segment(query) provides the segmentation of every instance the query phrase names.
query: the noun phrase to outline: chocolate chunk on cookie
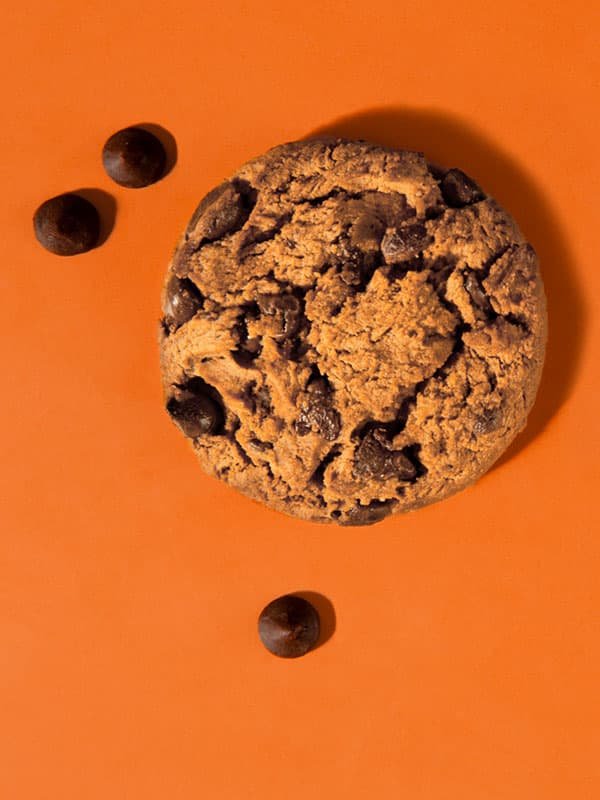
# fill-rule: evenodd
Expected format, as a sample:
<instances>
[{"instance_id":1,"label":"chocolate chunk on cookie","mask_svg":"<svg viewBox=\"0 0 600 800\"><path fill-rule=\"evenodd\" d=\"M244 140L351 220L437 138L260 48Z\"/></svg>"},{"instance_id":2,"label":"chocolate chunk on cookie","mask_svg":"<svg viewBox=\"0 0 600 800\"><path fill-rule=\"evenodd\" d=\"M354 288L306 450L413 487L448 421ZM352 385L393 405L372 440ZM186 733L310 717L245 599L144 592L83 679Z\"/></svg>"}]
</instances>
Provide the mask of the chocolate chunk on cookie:
<instances>
[{"instance_id":1,"label":"chocolate chunk on cookie","mask_svg":"<svg viewBox=\"0 0 600 800\"><path fill-rule=\"evenodd\" d=\"M422 252L431 240L424 223L417 223L394 229L388 229L382 240L381 248L386 264L392 264L412 258Z\"/></svg>"},{"instance_id":2,"label":"chocolate chunk on cookie","mask_svg":"<svg viewBox=\"0 0 600 800\"><path fill-rule=\"evenodd\" d=\"M262 346L260 338L256 336L250 336L249 331L249 326L259 317L259 310L257 304L253 302L244 305L232 330L233 337L237 343L236 349L231 351L233 357L237 364L243 367L251 367L262 350Z\"/></svg>"},{"instance_id":3,"label":"chocolate chunk on cookie","mask_svg":"<svg viewBox=\"0 0 600 800\"><path fill-rule=\"evenodd\" d=\"M478 185L467 175L459 169L450 169L444 176L441 181L440 185L443 197L445 201L449 206L457 208L472 204L483 199L485 196Z\"/></svg>"},{"instance_id":4,"label":"chocolate chunk on cookie","mask_svg":"<svg viewBox=\"0 0 600 800\"><path fill-rule=\"evenodd\" d=\"M214 388L209 386L201 379L196 378L179 388L179 396L173 396L168 400L166 408L172 419L187 437L192 438L208 435L215 435L221 433L224 423L224 411L217 392Z\"/></svg>"},{"instance_id":5,"label":"chocolate chunk on cookie","mask_svg":"<svg viewBox=\"0 0 600 800\"><path fill-rule=\"evenodd\" d=\"M203 469L270 507L306 520L346 525L367 525L444 498L474 482L496 460L522 428L535 397L543 361L546 332L545 299L536 255L510 216L461 170L430 166L419 153L394 150L361 141L311 140L282 145L247 163L204 198L196 210L173 257L165 283L161 362L166 410L189 440Z\"/></svg>"},{"instance_id":6,"label":"chocolate chunk on cookie","mask_svg":"<svg viewBox=\"0 0 600 800\"><path fill-rule=\"evenodd\" d=\"M255 201L255 193L249 185L241 180L236 182L225 182L208 193L198 206L186 228L186 237L203 242L213 242L242 228L249 216Z\"/></svg>"},{"instance_id":7,"label":"chocolate chunk on cookie","mask_svg":"<svg viewBox=\"0 0 600 800\"><path fill-rule=\"evenodd\" d=\"M165 325L169 328L175 330L193 318L203 303L202 295L189 279L181 279L173 274L166 286L163 307Z\"/></svg>"},{"instance_id":8,"label":"chocolate chunk on cookie","mask_svg":"<svg viewBox=\"0 0 600 800\"><path fill-rule=\"evenodd\" d=\"M416 477L417 473L416 468L406 454L401 451L393 450L392 446L387 437L385 429L381 428L373 428L367 432L357 448L354 463L354 474L359 477L381 481L394 477L401 481L409 481Z\"/></svg>"},{"instance_id":9,"label":"chocolate chunk on cookie","mask_svg":"<svg viewBox=\"0 0 600 800\"><path fill-rule=\"evenodd\" d=\"M332 390L327 380L321 376L308 385L305 396L301 404L301 409L295 424L295 430L299 436L305 436L311 432L316 432L328 441L334 441L339 434L341 427L340 415L333 405Z\"/></svg>"}]
</instances>

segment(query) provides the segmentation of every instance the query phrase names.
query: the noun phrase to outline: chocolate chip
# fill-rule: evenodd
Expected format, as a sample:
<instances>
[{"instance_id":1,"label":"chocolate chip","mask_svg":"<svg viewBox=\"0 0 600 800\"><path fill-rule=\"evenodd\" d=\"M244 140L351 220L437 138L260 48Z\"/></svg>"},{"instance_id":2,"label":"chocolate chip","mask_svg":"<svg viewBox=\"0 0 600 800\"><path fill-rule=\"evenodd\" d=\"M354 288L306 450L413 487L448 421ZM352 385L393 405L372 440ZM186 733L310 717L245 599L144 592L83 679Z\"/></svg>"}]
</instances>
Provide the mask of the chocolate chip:
<instances>
[{"instance_id":1,"label":"chocolate chip","mask_svg":"<svg viewBox=\"0 0 600 800\"><path fill-rule=\"evenodd\" d=\"M75 194L67 193L52 198L44 202L36 211L33 218L35 235L40 244L55 255L68 256L84 253L95 247L98 242L100 231L100 221L98 212L94 205L82 197Z\"/></svg>"},{"instance_id":2,"label":"chocolate chip","mask_svg":"<svg viewBox=\"0 0 600 800\"><path fill-rule=\"evenodd\" d=\"M476 436L484 435L496 431L501 426L503 418L502 412L500 408L494 409L487 409L478 417L473 426L473 431Z\"/></svg>"},{"instance_id":3,"label":"chocolate chip","mask_svg":"<svg viewBox=\"0 0 600 800\"><path fill-rule=\"evenodd\" d=\"M222 405L217 392L200 378L194 378L181 388L182 392L181 398L173 397L167 402L167 411L186 436L193 438L208 434L216 435L220 433L224 424L224 415Z\"/></svg>"},{"instance_id":4,"label":"chocolate chip","mask_svg":"<svg viewBox=\"0 0 600 800\"><path fill-rule=\"evenodd\" d=\"M203 301L202 295L190 279L181 279L173 274L168 283L165 292L164 306L165 322L171 329L175 330L193 318L202 305Z\"/></svg>"},{"instance_id":5,"label":"chocolate chip","mask_svg":"<svg viewBox=\"0 0 600 800\"><path fill-rule=\"evenodd\" d=\"M464 286L476 308L487 314L490 310L490 305L489 300L482 288L479 279L473 271L469 271L466 275L464 281Z\"/></svg>"},{"instance_id":6,"label":"chocolate chip","mask_svg":"<svg viewBox=\"0 0 600 800\"><path fill-rule=\"evenodd\" d=\"M239 366L246 368L251 367L254 361L263 349L259 338L255 337L249 338L248 329L248 321L255 320L258 318L259 310L256 303L250 303L243 307L242 313L239 316L233 330L234 337L237 339L238 345L237 349L231 352L233 358Z\"/></svg>"},{"instance_id":7,"label":"chocolate chip","mask_svg":"<svg viewBox=\"0 0 600 800\"><path fill-rule=\"evenodd\" d=\"M386 501L373 501L366 506L358 504L349 511L346 518L339 520L340 524L347 526L359 526L370 525L382 520L388 516L393 512L396 501L392 500Z\"/></svg>"},{"instance_id":8,"label":"chocolate chip","mask_svg":"<svg viewBox=\"0 0 600 800\"><path fill-rule=\"evenodd\" d=\"M295 658L304 655L317 644L320 633L320 619L317 611L312 604L302 598L292 595L285 595L274 600L263 609L258 619L258 629L260 638L265 647L274 655L284 658Z\"/></svg>"},{"instance_id":9,"label":"chocolate chip","mask_svg":"<svg viewBox=\"0 0 600 800\"><path fill-rule=\"evenodd\" d=\"M468 176L460 170L455 168L448 171L444 176L441 182L440 186L443 197L447 204L452 207L462 207L473 203L482 200L485 196L478 185Z\"/></svg>"},{"instance_id":10,"label":"chocolate chip","mask_svg":"<svg viewBox=\"0 0 600 800\"><path fill-rule=\"evenodd\" d=\"M333 406L332 401L332 391L326 379L318 378L307 386L307 394L302 404L301 409L295 424L296 433L301 436L306 435L312 431L316 431L328 441L334 441L340 433L341 427L341 421L340 416Z\"/></svg>"},{"instance_id":11,"label":"chocolate chip","mask_svg":"<svg viewBox=\"0 0 600 800\"><path fill-rule=\"evenodd\" d=\"M106 142L103 148L102 157L104 167L108 175L119 185L129 188L141 188L154 183L160 179L164 173L166 162L166 153L162 144L156 136L140 128L130 127L121 130L112 135Z\"/></svg>"},{"instance_id":12,"label":"chocolate chip","mask_svg":"<svg viewBox=\"0 0 600 800\"><path fill-rule=\"evenodd\" d=\"M256 302L262 314L272 318L270 333L277 342L293 337L298 331L301 323L302 313L301 304L298 298L290 294L283 294L279 295L261 295Z\"/></svg>"},{"instance_id":13,"label":"chocolate chip","mask_svg":"<svg viewBox=\"0 0 600 800\"><path fill-rule=\"evenodd\" d=\"M256 201L256 192L246 182L239 180L234 183L225 182L209 192L197 207L186 229L186 236L192 236L202 242L210 242L215 241L242 228L249 216Z\"/></svg>"},{"instance_id":14,"label":"chocolate chip","mask_svg":"<svg viewBox=\"0 0 600 800\"><path fill-rule=\"evenodd\" d=\"M409 481L415 478L417 474L415 466L404 452L397 450L393 450L383 428L373 428L367 432L357 448L354 463L354 476L371 478L375 480L382 481L392 477L402 481Z\"/></svg>"},{"instance_id":15,"label":"chocolate chip","mask_svg":"<svg viewBox=\"0 0 600 800\"><path fill-rule=\"evenodd\" d=\"M386 263L390 264L412 258L419 254L431 241L431 237L428 235L426 227L421 222L399 228L392 228L387 230L381 242L381 249Z\"/></svg>"}]
</instances>

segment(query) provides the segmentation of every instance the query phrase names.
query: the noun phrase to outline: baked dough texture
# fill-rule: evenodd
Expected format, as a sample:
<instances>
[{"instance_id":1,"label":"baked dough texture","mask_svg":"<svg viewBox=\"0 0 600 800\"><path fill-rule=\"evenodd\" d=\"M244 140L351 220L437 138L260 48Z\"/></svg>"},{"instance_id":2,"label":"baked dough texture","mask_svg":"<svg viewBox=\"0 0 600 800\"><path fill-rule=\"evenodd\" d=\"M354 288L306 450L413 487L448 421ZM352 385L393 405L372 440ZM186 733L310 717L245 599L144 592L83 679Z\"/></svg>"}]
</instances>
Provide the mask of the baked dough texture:
<instances>
[{"instance_id":1,"label":"baked dough texture","mask_svg":"<svg viewBox=\"0 0 600 800\"><path fill-rule=\"evenodd\" d=\"M160 343L165 406L171 417L189 439L204 470L271 507L307 520L362 525L440 500L472 483L490 467L524 426L539 384L546 338L546 305L536 254L509 215L460 170L434 167L420 153L394 150L361 141L318 139L282 145L247 163L202 200L180 240L169 267L163 292Z\"/></svg>"}]
</instances>

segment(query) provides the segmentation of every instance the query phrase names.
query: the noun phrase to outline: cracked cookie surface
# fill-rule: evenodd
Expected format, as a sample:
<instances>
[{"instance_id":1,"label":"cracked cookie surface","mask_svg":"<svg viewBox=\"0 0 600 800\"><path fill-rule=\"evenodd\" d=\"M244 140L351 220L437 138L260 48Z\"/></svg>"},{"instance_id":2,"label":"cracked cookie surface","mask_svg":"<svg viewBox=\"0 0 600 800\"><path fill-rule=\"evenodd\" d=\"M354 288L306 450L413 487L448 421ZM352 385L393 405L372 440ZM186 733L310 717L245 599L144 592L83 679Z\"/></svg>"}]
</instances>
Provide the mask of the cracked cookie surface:
<instances>
[{"instance_id":1,"label":"cracked cookie surface","mask_svg":"<svg viewBox=\"0 0 600 800\"><path fill-rule=\"evenodd\" d=\"M166 411L192 444L203 468L243 492L279 510L313 521L362 525L442 499L470 484L487 470L524 426L539 383L546 337L546 310L537 257L509 215L462 171L430 166L421 154L345 140L312 140L283 145L244 165L232 178L210 192L196 209L170 263L163 293L163 317L159 341Z\"/></svg>"}]
</instances>

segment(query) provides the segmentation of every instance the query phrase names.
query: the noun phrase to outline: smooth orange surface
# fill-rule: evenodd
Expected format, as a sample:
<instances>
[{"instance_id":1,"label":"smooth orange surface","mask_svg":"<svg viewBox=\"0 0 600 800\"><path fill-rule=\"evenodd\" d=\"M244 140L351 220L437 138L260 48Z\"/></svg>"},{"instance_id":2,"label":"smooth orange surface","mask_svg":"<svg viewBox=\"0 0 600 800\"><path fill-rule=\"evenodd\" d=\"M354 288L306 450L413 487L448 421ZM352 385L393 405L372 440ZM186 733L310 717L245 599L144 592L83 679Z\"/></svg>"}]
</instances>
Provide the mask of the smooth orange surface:
<instances>
[{"instance_id":1,"label":"smooth orange surface","mask_svg":"<svg viewBox=\"0 0 600 800\"><path fill-rule=\"evenodd\" d=\"M598 16L590 0L483 3L472 0L420 3L308 0L296 3L27 0L3 8L1 157L2 441L0 572L0 797L10 800L298 800L305 798L445 800L581 800L600 797L600 726L599 303ZM200 196L245 160L273 145L323 129L426 150L432 159L470 171L513 212L541 255L551 314L548 365L530 427L499 465L474 487L441 504L364 529L325 528L279 516L205 476L161 407L156 331L161 280L173 246ZM116 221L105 245L87 255L63 260L40 249L32 234L31 213L47 196L84 187L98 189L102 209ZM321 593L335 608L327 642L305 658L290 662L273 658L257 640L256 618L264 603L285 591ZM119 188L104 175L99 154L105 138L121 126L144 122L161 124L177 139L178 163L163 181L143 191Z\"/></svg>"}]
</instances>

